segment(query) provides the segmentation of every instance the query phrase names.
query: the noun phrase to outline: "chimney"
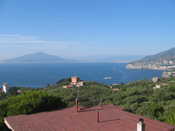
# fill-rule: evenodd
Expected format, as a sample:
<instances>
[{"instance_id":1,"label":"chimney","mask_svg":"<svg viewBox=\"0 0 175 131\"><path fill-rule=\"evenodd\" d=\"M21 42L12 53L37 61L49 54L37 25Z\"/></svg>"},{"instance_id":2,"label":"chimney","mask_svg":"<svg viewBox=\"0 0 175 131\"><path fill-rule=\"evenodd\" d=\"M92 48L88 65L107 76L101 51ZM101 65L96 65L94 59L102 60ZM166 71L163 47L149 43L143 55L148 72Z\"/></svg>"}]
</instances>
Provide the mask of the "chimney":
<instances>
[{"instance_id":1,"label":"chimney","mask_svg":"<svg viewBox=\"0 0 175 131\"><path fill-rule=\"evenodd\" d=\"M76 109L78 113L79 111L79 100L80 99L76 98Z\"/></svg>"},{"instance_id":2,"label":"chimney","mask_svg":"<svg viewBox=\"0 0 175 131\"><path fill-rule=\"evenodd\" d=\"M144 120L141 118L140 118L137 124L137 131L145 131L145 127Z\"/></svg>"},{"instance_id":3,"label":"chimney","mask_svg":"<svg viewBox=\"0 0 175 131\"><path fill-rule=\"evenodd\" d=\"M168 131L175 131L175 128L171 128L173 129L169 129Z\"/></svg>"},{"instance_id":4,"label":"chimney","mask_svg":"<svg viewBox=\"0 0 175 131\"><path fill-rule=\"evenodd\" d=\"M97 123L101 122L100 121L100 113L98 109L97 111Z\"/></svg>"}]
</instances>

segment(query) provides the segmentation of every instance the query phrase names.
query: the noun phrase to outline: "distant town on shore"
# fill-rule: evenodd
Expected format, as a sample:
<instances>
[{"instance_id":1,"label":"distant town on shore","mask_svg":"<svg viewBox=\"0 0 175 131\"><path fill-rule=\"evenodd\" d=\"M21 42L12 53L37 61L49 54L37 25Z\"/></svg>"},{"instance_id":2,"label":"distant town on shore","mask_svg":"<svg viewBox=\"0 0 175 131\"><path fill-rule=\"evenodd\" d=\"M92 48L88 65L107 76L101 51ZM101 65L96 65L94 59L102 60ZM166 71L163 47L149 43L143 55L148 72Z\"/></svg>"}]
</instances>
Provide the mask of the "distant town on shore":
<instances>
[{"instance_id":1,"label":"distant town on shore","mask_svg":"<svg viewBox=\"0 0 175 131\"><path fill-rule=\"evenodd\" d=\"M175 68L175 48L172 48L168 50L154 55L144 57L143 59L136 61L130 62L126 67L129 69L145 69L162 70L174 70Z\"/></svg>"}]
</instances>

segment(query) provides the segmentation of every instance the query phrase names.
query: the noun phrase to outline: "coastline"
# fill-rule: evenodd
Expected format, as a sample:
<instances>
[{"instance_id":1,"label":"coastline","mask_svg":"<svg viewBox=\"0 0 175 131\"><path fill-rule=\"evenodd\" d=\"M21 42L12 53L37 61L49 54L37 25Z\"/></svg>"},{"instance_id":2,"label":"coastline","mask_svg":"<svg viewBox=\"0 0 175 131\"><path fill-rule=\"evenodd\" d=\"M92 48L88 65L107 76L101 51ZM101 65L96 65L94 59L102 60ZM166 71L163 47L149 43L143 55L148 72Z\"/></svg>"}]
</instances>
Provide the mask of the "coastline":
<instances>
[{"instance_id":1,"label":"coastline","mask_svg":"<svg viewBox=\"0 0 175 131\"><path fill-rule=\"evenodd\" d=\"M132 63L126 65L127 70L128 69L143 69L156 70L165 71L173 69L175 69L175 65L171 65L167 66L165 65L161 66L163 65L153 64L130 64Z\"/></svg>"}]
</instances>

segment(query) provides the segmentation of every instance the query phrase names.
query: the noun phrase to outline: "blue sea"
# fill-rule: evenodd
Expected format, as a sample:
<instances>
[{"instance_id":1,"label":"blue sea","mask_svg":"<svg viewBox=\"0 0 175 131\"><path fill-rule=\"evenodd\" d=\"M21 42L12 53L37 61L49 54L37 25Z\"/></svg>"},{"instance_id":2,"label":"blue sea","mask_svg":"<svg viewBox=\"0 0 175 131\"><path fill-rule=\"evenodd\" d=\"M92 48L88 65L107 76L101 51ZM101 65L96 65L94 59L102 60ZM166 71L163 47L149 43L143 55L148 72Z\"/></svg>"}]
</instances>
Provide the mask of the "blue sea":
<instances>
[{"instance_id":1,"label":"blue sea","mask_svg":"<svg viewBox=\"0 0 175 131\"><path fill-rule=\"evenodd\" d=\"M106 63L86 63L81 64L0 64L0 84L4 83L2 82L6 82L11 86L20 86L38 88L47 86L49 84L53 84L60 80L64 78L67 78L73 76L79 76L82 80L95 81L106 84L111 85L109 84L124 83L131 82L137 80L146 80L150 79L155 76L161 76L162 72L163 71L151 70L129 70L125 68L126 64ZM113 78L110 80L105 80L104 77L109 77L109 76Z\"/></svg>"}]
</instances>

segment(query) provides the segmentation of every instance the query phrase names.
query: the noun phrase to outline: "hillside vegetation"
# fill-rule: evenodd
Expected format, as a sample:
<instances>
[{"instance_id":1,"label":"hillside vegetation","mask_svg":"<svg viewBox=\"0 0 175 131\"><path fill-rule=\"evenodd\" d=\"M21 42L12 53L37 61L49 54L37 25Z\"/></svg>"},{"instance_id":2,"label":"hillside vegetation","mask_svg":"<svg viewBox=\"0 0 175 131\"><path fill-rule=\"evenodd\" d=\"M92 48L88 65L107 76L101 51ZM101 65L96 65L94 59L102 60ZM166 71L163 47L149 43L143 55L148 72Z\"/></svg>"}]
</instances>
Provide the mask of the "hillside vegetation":
<instances>
[{"instance_id":1,"label":"hillside vegetation","mask_svg":"<svg viewBox=\"0 0 175 131\"><path fill-rule=\"evenodd\" d=\"M113 88L117 88L121 89L117 91L112 91L112 89L105 85L94 82L86 82L84 87L81 87L78 92L78 88L64 89L60 87L65 83L69 82L69 78L58 82L57 84L49 86L50 87L39 89L27 89L23 88L23 92L21 94L9 93L8 96L1 96L0 105L0 130L6 130L3 124L3 118L10 115L27 114L35 113L45 111L50 111L68 107L75 105L75 99L78 95L80 100L80 104L87 107L97 105L101 103L106 104L113 104L121 106L127 111L145 116L154 119L158 120L172 124L175 124L175 78L171 78L163 81L163 79L156 83L149 81L139 81L131 83L121 85L117 85ZM152 89L156 84L162 85L160 89Z\"/></svg>"}]
</instances>

